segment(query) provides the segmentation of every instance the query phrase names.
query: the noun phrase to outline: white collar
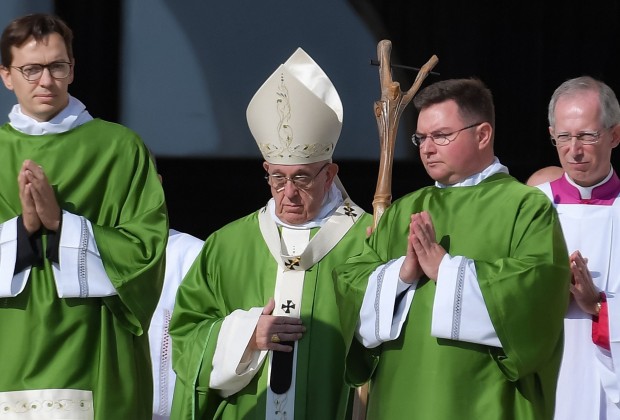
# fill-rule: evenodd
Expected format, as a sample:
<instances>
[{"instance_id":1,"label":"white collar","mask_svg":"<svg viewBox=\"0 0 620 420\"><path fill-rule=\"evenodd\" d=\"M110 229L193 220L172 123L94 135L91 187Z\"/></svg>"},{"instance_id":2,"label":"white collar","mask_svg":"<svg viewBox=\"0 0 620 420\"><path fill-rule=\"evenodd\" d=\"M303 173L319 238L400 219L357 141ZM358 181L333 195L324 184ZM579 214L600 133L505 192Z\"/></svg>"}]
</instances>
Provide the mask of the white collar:
<instances>
[{"instance_id":1,"label":"white collar","mask_svg":"<svg viewBox=\"0 0 620 420\"><path fill-rule=\"evenodd\" d=\"M53 133L63 133L93 119L91 115L86 110L84 104L74 97L69 96L69 103L61 112L49 121L44 122L40 122L23 113L19 104L14 105L8 116L12 127L20 132L31 135L41 135Z\"/></svg>"},{"instance_id":2,"label":"white collar","mask_svg":"<svg viewBox=\"0 0 620 420\"><path fill-rule=\"evenodd\" d=\"M332 214L343 202L343 198L341 192L333 182L331 187L323 201L322 207L318 214L314 219L299 225L291 225L286 223L279 219L275 213L275 201L273 198L268 201L267 208L277 225L286 227L292 229L308 229L322 226L329 218Z\"/></svg>"},{"instance_id":3,"label":"white collar","mask_svg":"<svg viewBox=\"0 0 620 420\"><path fill-rule=\"evenodd\" d=\"M594 185L588 187L584 187L577 184L565 173L564 176L567 181L578 190L582 199L591 199L593 190L609 181L609 180L613 175L613 167L611 167L608 175L600 182Z\"/></svg>"},{"instance_id":4,"label":"white collar","mask_svg":"<svg viewBox=\"0 0 620 420\"><path fill-rule=\"evenodd\" d=\"M440 188L473 186L478 184L487 178L497 173L509 173L508 168L500 163L498 158L494 156L494 161L486 168L483 171L473 175L457 183L449 185L438 183L440 182L435 182L436 187Z\"/></svg>"}]
</instances>

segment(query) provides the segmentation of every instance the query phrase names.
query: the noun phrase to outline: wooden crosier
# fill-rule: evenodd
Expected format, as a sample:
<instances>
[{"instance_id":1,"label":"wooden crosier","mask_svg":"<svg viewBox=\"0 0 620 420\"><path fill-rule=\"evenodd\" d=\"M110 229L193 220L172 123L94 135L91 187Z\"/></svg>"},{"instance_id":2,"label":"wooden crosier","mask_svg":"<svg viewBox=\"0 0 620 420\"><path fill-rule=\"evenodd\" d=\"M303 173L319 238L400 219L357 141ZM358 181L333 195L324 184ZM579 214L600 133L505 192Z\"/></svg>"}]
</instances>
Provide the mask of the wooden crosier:
<instances>
[{"instance_id":1,"label":"wooden crosier","mask_svg":"<svg viewBox=\"0 0 620 420\"><path fill-rule=\"evenodd\" d=\"M379 70L381 90L381 99L374 103L375 116L377 121L380 139L380 162L377 183L373 201L373 231L384 212L391 203L392 196L391 192L393 159L396 137L400 118L405 108L413 98L430 72L438 62L437 56L433 55L418 73L413 84L406 93L402 92L399 83L392 80L392 71L390 63L390 56L392 45L390 40L383 40L378 43L377 51L379 62Z\"/></svg>"},{"instance_id":2,"label":"wooden crosier","mask_svg":"<svg viewBox=\"0 0 620 420\"><path fill-rule=\"evenodd\" d=\"M377 183L373 201L373 230L376 228L383 213L391 203L392 195L391 191L394 148L400 118L405 108L413 98L428 75L438 62L438 57L434 54L419 71L410 89L405 94L401 91L399 83L392 80L392 71L390 63L390 57L392 45L390 40L383 40L378 43L377 52L379 63L379 70L381 90L381 99L374 103L374 109L379 131L380 141L380 162ZM353 406L353 420L366 420L366 408L368 393L368 382L356 390Z\"/></svg>"}]
</instances>

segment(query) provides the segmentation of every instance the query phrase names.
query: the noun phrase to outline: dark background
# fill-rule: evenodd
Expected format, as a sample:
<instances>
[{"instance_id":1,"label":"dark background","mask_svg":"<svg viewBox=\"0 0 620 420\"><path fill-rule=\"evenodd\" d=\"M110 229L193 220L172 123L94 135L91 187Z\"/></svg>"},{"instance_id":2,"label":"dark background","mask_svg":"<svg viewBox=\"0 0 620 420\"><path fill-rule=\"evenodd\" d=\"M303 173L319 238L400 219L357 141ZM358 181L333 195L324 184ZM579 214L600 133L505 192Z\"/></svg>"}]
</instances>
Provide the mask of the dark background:
<instances>
[{"instance_id":1,"label":"dark background","mask_svg":"<svg viewBox=\"0 0 620 420\"><path fill-rule=\"evenodd\" d=\"M378 41L384 39L392 40L391 62L420 67L434 54L439 56L438 77L430 76L423 86L440 79L475 76L484 81L493 92L496 106L496 154L516 178L523 181L534 171L543 166L557 164L556 151L547 138L547 103L554 89L566 79L587 74L602 80L620 93L619 42L620 5L616 0L512 2L480 1L348 0L349 5L360 15ZM269 197L260 159L216 159L207 157L177 158L158 156L157 161L167 195L171 227L204 238L215 229L262 206ZM91 114L112 121L120 121L120 56L122 11L121 0L56 0L54 11L72 27L75 33L74 54L80 59L80 71L71 87L71 93L86 103ZM379 161L339 161L340 177L353 200L371 212ZM393 198L431 183L413 150L409 158L395 161L393 177ZM416 74L395 69L393 78L400 82L403 92L409 88ZM414 130L416 116L411 105L401 119L401 129Z\"/></svg>"}]
</instances>

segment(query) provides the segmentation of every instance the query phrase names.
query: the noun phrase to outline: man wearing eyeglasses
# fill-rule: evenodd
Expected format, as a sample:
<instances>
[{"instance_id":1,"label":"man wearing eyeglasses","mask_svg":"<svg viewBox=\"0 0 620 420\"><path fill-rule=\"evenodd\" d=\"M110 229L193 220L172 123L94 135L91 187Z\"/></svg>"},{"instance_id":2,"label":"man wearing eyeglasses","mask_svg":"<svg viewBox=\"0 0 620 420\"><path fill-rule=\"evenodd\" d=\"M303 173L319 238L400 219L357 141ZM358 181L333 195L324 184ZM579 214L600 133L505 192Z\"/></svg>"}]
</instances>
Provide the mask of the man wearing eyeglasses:
<instances>
[{"instance_id":1,"label":"man wearing eyeglasses","mask_svg":"<svg viewBox=\"0 0 620 420\"><path fill-rule=\"evenodd\" d=\"M611 164L612 151L620 142L620 107L615 94L610 87L600 81L587 76L567 80L556 89L549 103L548 117L551 140L557 150L560 162L565 174L557 180L539 186L557 209L569 252L572 277L570 304L564 320L565 332L563 359L558 381L556 419L620 419L620 325L616 323L620 316L620 303L615 298L620 289L620 237L617 231L620 221L620 181Z\"/></svg>"},{"instance_id":2,"label":"man wearing eyeglasses","mask_svg":"<svg viewBox=\"0 0 620 420\"><path fill-rule=\"evenodd\" d=\"M150 419L152 415L152 384L147 331L162 286L168 225L163 191L147 149L135 133L119 125L92 118L82 103L67 92L74 78L75 62L72 50L72 31L62 20L47 14L34 14L15 19L5 28L0 39L1 64L0 74L6 88L14 92L17 102L9 114L9 122L0 127L1 184L0 193L0 334L3 338L1 347L0 402L2 414L8 418L65 419Z\"/></svg>"},{"instance_id":3,"label":"man wearing eyeglasses","mask_svg":"<svg viewBox=\"0 0 620 420\"><path fill-rule=\"evenodd\" d=\"M344 419L351 390L344 382L345 343L341 332L332 276L333 267L361 252L372 217L353 203L337 178L338 166L331 160L341 130L343 110L337 91L327 76L308 54L300 48L264 82L251 100L247 110L249 128L264 158L265 177L272 196L265 207L218 230L207 239L202 252L180 285L170 325L170 334L173 340L173 366L177 375L171 419L334 419Z\"/></svg>"},{"instance_id":4,"label":"man wearing eyeglasses","mask_svg":"<svg viewBox=\"0 0 620 420\"><path fill-rule=\"evenodd\" d=\"M439 81L427 87L413 99L419 113L414 140L425 168L435 184L404 196L386 210L362 255L352 258L335 270L344 332L354 338L347 358L347 380L356 387L370 380L367 418L386 420L409 418L441 420L466 419L539 420L552 418L557 374L561 358L562 320L567 306L569 273L566 249L556 213L544 195L514 179L494 155L495 116L491 92L476 78Z\"/></svg>"}]
</instances>

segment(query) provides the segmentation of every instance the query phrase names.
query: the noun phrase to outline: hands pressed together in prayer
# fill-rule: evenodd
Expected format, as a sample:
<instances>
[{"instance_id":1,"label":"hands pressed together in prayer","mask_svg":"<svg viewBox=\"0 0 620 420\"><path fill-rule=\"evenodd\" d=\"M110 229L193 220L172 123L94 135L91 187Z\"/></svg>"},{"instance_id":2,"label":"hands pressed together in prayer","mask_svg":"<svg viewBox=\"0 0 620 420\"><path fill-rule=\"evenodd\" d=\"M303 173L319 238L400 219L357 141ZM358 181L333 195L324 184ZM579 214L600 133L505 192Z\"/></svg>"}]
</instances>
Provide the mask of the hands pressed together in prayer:
<instances>
[{"instance_id":1,"label":"hands pressed together in prayer","mask_svg":"<svg viewBox=\"0 0 620 420\"><path fill-rule=\"evenodd\" d=\"M436 240L436 235L430 214L425 211L412 214L409 229L407 251L404 262L400 271L400 278L407 283L411 283L415 280L420 278L424 273L430 280L436 281L438 274L439 265L442 259L447 252Z\"/></svg>"},{"instance_id":2,"label":"hands pressed together in prayer","mask_svg":"<svg viewBox=\"0 0 620 420\"><path fill-rule=\"evenodd\" d=\"M301 339L306 329L302 324L301 319L292 317L271 315L275 307L275 302L273 298L270 298L266 306L264 307L249 345L250 349L255 350L269 350L289 352L294 348L290 345L281 344L280 342L286 342L297 341Z\"/></svg>"},{"instance_id":3,"label":"hands pressed together in prayer","mask_svg":"<svg viewBox=\"0 0 620 420\"><path fill-rule=\"evenodd\" d=\"M61 211L52 188L44 172L42 167L32 160L25 160L20 171L18 176L19 194L22 207L22 216L24 226L28 233L32 234L38 231L42 226L51 231L57 231L59 227L61 215Z\"/></svg>"},{"instance_id":4,"label":"hands pressed together in prayer","mask_svg":"<svg viewBox=\"0 0 620 420\"><path fill-rule=\"evenodd\" d=\"M572 275L570 289L571 294L580 308L585 312L594 315L598 315L597 304L600 300L600 293L594 284L591 274L587 266L588 258L584 258L578 250L571 254L569 258Z\"/></svg>"}]
</instances>

